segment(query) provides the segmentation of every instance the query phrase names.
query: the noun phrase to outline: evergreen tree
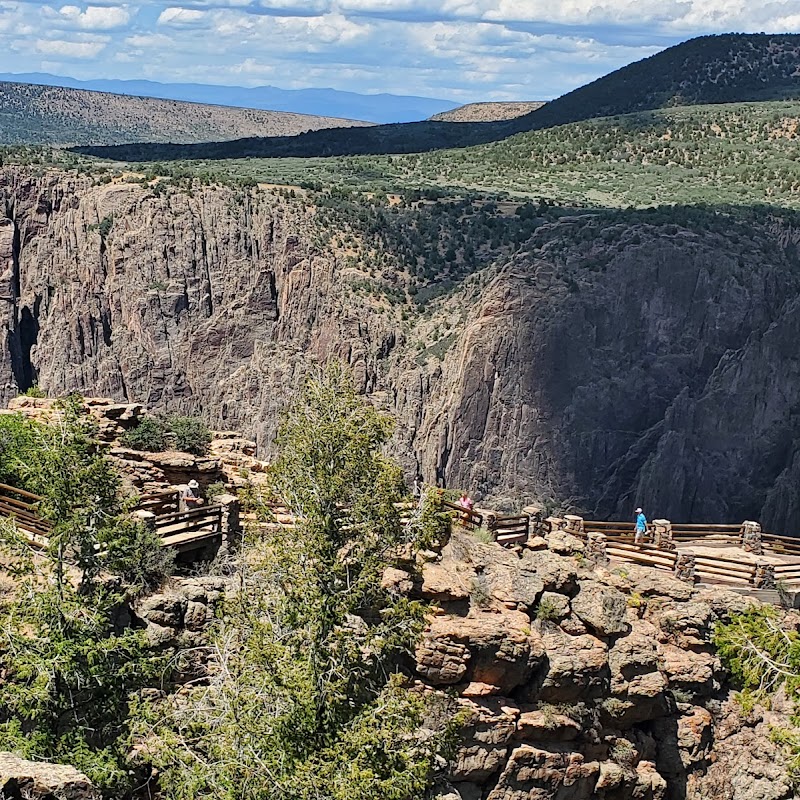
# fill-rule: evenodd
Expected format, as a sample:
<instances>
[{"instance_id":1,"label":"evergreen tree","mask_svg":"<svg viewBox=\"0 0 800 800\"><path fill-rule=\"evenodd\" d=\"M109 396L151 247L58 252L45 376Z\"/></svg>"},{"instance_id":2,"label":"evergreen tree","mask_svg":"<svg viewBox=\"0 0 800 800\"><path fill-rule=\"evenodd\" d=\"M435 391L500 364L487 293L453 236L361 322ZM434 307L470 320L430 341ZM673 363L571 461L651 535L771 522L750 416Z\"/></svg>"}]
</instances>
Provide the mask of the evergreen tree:
<instances>
[{"instance_id":1,"label":"evergreen tree","mask_svg":"<svg viewBox=\"0 0 800 800\"><path fill-rule=\"evenodd\" d=\"M424 622L425 607L382 590L380 576L399 548L424 529L429 533L442 521L435 515L422 520L414 533L402 528L394 503L403 496L400 470L380 453L391 432L392 423L357 395L348 374L334 366L323 377L309 380L283 420L278 437L280 456L273 468L275 490L303 521L298 529L281 529L249 551L242 564L240 591L230 599L216 636L216 665L210 687L196 690L190 701L154 709L152 754L162 774L162 787L172 798L323 800L418 800L434 778L438 755L447 747L450 719L445 705L436 710L426 698L412 690L403 668Z\"/></svg>"}]
</instances>

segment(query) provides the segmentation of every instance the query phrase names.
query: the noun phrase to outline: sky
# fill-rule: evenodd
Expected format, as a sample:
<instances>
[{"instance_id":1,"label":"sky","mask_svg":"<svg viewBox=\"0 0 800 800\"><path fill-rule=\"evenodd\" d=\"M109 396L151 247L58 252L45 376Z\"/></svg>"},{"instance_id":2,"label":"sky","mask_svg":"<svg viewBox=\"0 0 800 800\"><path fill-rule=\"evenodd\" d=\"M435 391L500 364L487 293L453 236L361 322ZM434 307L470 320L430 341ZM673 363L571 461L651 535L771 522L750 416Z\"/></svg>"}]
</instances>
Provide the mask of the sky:
<instances>
[{"instance_id":1,"label":"sky","mask_svg":"<svg viewBox=\"0 0 800 800\"><path fill-rule=\"evenodd\" d=\"M388 92L450 99L455 101L551 99L620 67L696 35L726 32L800 32L800 0L489 0L196 0L182 3L148 2L68 4L0 0L0 72L44 72L81 79L114 78L248 86L271 85L283 88L327 87L364 93Z\"/></svg>"}]
</instances>

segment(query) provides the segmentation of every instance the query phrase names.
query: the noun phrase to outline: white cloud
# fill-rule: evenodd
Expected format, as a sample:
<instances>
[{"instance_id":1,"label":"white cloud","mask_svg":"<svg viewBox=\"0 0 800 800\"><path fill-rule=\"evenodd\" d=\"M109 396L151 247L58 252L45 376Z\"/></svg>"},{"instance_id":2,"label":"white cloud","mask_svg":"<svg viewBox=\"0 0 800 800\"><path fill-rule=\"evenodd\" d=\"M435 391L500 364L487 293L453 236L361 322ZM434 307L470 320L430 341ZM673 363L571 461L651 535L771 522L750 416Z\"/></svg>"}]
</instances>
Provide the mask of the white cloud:
<instances>
[{"instance_id":1,"label":"white cloud","mask_svg":"<svg viewBox=\"0 0 800 800\"><path fill-rule=\"evenodd\" d=\"M252 0L15 0L0 0L0 71L49 71L83 77L110 77L255 85L268 81L284 87L329 86L360 92L386 91L463 99L548 99L693 35L731 30L800 32L800 0L573 0Z\"/></svg>"},{"instance_id":2,"label":"white cloud","mask_svg":"<svg viewBox=\"0 0 800 800\"><path fill-rule=\"evenodd\" d=\"M157 22L160 25L165 25L174 27L193 26L205 21L206 17L206 12L200 10L180 7L170 7L163 10L159 16Z\"/></svg>"},{"instance_id":3,"label":"white cloud","mask_svg":"<svg viewBox=\"0 0 800 800\"><path fill-rule=\"evenodd\" d=\"M36 52L46 55L53 56L61 56L67 58L87 59L96 57L106 46L106 42L100 41L88 41L84 42L57 40L50 40L38 39L35 43Z\"/></svg>"},{"instance_id":4,"label":"white cloud","mask_svg":"<svg viewBox=\"0 0 800 800\"><path fill-rule=\"evenodd\" d=\"M59 9L59 13L63 19L82 29L93 30L108 30L125 26L130 21L131 15L128 9L123 6L88 6L82 12L79 7L72 5L65 5Z\"/></svg>"}]
</instances>

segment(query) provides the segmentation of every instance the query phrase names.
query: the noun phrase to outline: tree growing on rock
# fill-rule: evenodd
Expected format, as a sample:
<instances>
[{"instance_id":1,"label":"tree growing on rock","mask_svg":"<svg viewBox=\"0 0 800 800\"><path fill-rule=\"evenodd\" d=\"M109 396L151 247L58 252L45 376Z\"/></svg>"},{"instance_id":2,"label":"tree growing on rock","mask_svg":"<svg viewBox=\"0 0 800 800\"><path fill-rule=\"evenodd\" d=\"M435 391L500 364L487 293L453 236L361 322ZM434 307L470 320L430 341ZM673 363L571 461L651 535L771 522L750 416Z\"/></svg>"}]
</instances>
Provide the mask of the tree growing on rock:
<instances>
[{"instance_id":1,"label":"tree growing on rock","mask_svg":"<svg viewBox=\"0 0 800 800\"><path fill-rule=\"evenodd\" d=\"M230 599L215 638L216 667L209 686L195 691L190 701L155 707L149 749L161 773L161 787L171 798L310 800L320 798L335 800L415 800L424 796L449 740L449 711L414 690L403 667L423 626L424 606L387 593L380 585L383 570L416 533L402 527L394 504L404 493L400 470L380 452L391 433L392 423L357 395L346 372L333 366L321 377L309 380L286 413L278 435L280 455L272 470L275 490L303 521L297 529L281 529L267 541L255 544L243 560L239 591Z\"/></svg>"},{"instance_id":2,"label":"tree growing on rock","mask_svg":"<svg viewBox=\"0 0 800 800\"><path fill-rule=\"evenodd\" d=\"M0 473L5 481L42 496L38 513L53 524L47 548L34 553L26 536L9 520L0 525L0 570L12 588L0 609L0 750L10 750L30 759L71 763L87 774L97 785L117 795L124 792L130 778L126 761L129 701L133 692L156 679L161 663L150 653L144 633L126 627L124 606L127 596L161 580L169 565L154 534L129 519L118 476L98 448L89 419L80 413L77 400L64 401L58 419L47 425L16 416L0 417Z\"/></svg>"}]
</instances>

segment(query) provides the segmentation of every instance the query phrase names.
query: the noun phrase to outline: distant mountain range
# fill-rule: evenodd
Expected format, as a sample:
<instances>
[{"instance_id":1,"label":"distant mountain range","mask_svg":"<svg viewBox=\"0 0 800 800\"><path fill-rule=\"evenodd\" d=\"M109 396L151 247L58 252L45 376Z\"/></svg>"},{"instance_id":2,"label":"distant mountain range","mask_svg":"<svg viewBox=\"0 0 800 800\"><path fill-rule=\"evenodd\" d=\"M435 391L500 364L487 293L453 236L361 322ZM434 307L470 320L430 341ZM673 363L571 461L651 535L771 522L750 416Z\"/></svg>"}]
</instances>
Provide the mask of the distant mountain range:
<instances>
[{"instance_id":1,"label":"distant mountain range","mask_svg":"<svg viewBox=\"0 0 800 800\"><path fill-rule=\"evenodd\" d=\"M376 123L396 123L423 120L433 115L456 108L460 104L447 100L423 97L386 94L367 95L324 88L290 90L267 86L248 88L229 86L183 83L163 83L145 80L109 80L103 79L83 81L44 73L0 73L0 81L35 84L113 93L117 94L184 101L208 104L368 121Z\"/></svg>"},{"instance_id":2,"label":"distant mountain range","mask_svg":"<svg viewBox=\"0 0 800 800\"><path fill-rule=\"evenodd\" d=\"M84 148L81 152L129 161L173 160L186 158L297 157L367 154L409 153L475 145L504 139L515 134L589 119L685 105L800 99L800 34L726 34L694 38L616 71L521 116L509 120L455 123L432 120L412 123L374 126L357 130L317 130L291 137L255 138L182 147L153 144L99 148Z\"/></svg>"}]
</instances>

